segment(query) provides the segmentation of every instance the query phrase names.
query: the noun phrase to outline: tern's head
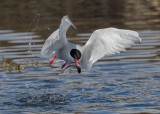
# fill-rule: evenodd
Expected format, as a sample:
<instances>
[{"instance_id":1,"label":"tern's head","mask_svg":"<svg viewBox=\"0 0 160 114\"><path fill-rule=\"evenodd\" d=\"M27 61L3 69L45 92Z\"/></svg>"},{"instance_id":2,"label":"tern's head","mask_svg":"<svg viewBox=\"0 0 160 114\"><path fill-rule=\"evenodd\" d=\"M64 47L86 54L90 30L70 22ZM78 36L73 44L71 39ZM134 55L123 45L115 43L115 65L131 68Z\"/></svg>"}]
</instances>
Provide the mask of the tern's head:
<instances>
[{"instance_id":1,"label":"tern's head","mask_svg":"<svg viewBox=\"0 0 160 114\"><path fill-rule=\"evenodd\" d=\"M72 49L70 52L70 54L73 58L75 62L75 65L73 65L77 67L78 74L79 73L81 72L81 68L79 64L78 65L78 61L81 57L81 52L80 51L76 49ZM70 67L70 66L69 65L69 67Z\"/></svg>"},{"instance_id":2,"label":"tern's head","mask_svg":"<svg viewBox=\"0 0 160 114\"><path fill-rule=\"evenodd\" d=\"M70 51L70 55L75 59L73 60L79 60L81 57L81 52L80 51L76 49L73 49Z\"/></svg>"},{"instance_id":3,"label":"tern's head","mask_svg":"<svg viewBox=\"0 0 160 114\"><path fill-rule=\"evenodd\" d=\"M62 21L61 23L65 23L65 26L67 24L71 25L77 30L76 26L75 26L69 18L68 15L67 16L63 16Z\"/></svg>"}]
</instances>

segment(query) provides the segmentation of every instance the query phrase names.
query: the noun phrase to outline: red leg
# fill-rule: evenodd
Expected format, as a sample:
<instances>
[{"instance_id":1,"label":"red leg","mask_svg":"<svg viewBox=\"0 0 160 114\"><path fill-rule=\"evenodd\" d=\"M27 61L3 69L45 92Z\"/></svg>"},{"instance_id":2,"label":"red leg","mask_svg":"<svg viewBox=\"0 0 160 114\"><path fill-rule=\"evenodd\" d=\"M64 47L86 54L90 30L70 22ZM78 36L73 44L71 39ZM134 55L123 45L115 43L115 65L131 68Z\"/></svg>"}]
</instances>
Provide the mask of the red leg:
<instances>
[{"instance_id":1,"label":"red leg","mask_svg":"<svg viewBox=\"0 0 160 114\"><path fill-rule=\"evenodd\" d=\"M62 65L61 69L62 69L66 66L67 62L66 60L65 64Z\"/></svg>"},{"instance_id":2,"label":"red leg","mask_svg":"<svg viewBox=\"0 0 160 114\"><path fill-rule=\"evenodd\" d=\"M52 60L48 63L52 64L54 61L56 57L55 55L53 59L54 60Z\"/></svg>"}]
</instances>

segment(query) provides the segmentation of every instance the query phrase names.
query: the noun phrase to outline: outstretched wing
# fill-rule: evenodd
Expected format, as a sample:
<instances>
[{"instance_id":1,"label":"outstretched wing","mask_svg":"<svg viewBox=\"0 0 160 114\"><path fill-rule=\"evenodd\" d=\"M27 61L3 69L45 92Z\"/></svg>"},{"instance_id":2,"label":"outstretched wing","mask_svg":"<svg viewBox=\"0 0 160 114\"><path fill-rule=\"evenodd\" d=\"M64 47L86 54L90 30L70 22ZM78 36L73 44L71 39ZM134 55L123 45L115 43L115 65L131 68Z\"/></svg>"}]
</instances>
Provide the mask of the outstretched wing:
<instances>
[{"instance_id":1,"label":"outstretched wing","mask_svg":"<svg viewBox=\"0 0 160 114\"><path fill-rule=\"evenodd\" d=\"M134 44L136 43L140 43L141 41L141 40L138 33L134 31L121 29L111 28L107 28L105 29L101 29L94 31L90 38L83 48L82 57L80 61L81 65L86 68L89 69L91 68L93 63L97 61L99 59L105 56L105 55L109 55L117 53L120 53L122 51L126 51L125 49L130 47Z\"/></svg>"},{"instance_id":2,"label":"outstretched wing","mask_svg":"<svg viewBox=\"0 0 160 114\"><path fill-rule=\"evenodd\" d=\"M58 28L55 32L53 32L45 42L41 50L41 55L43 55L50 58L53 57L54 53L55 52L62 48L63 46L67 45L68 41L66 37L62 37L61 38L60 33Z\"/></svg>"},{"instance_id":3,"label":"outstretched wing","mask_svg":"<svg viewBox=\"0 0 160 114\"><path fill-rule=\"evenodd\" d=\"M41 55L42 55L46 56L50 58L54 56L56 51L57 54L59 52L61 48L65 47L68 43L68 41L66 37L66 33L68 29L70 26L71 25L76 29L75 25L72 22L69 18L68 16L63 16L62 20L61 18L61 23L59 29L58 29L49 36L49 37L45 42L41 50Z\"/></svg>"}]
</instances>

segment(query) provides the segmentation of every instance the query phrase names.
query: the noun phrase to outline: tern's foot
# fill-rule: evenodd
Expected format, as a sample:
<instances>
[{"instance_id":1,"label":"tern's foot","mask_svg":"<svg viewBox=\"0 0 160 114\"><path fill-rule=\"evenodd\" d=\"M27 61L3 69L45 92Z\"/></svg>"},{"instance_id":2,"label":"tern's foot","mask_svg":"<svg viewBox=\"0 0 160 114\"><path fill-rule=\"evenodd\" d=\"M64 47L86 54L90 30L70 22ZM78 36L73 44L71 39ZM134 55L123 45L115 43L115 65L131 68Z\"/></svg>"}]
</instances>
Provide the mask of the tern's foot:
<instances>
[{"instance_id":1,"label":"tern's foot","mask_svg":"<svg viewBox=\"0 0 160 114\"><path fill-rule=\"evenodd\" d=\"M53 62L54 61L50 61L49 64L51 65Z\"/></svg>"},{"instance_id":2,"label":"tern's foot","mask_svg":"<svg viewBox=\"0 0 160 114\"><path fill-rule=\"evenodd\" d=\"M54 58L49 62L50 64L51 65L54 61L56 57L55 55Z\"/></svg>"},{"instance_id":3,"label":"tern's foot","mask_svg":"<svg viewBox=\"0 0 160 114\"><path fill-rule=\"evenodd\" d=\"M66 66L67 62L66 63L62 65L61 69L62 69Z\"/></svg>"},{"instance_id":4,"label":"tern's foot","mask_svg":"<svg viewBox=\"0 0 160 114\"><path fill-rule=\"evenodd\" d=\"M62 65L61 68L62 69L66 66L64 65Z\"/></svg>"}]
</instances>

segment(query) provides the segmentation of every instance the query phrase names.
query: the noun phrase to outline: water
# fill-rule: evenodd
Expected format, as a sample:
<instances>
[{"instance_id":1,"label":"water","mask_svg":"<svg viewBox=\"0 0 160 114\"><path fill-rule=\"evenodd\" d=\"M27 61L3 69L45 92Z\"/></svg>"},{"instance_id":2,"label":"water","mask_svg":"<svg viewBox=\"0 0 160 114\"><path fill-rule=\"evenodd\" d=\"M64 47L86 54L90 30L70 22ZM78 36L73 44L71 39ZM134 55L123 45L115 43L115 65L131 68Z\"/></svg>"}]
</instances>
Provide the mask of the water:
<instances>
[{"instance_id":1,"label":"water","mask_svg":"<svg viewBox=\"0 0 160 114\"><path fill-rule=\"evenodd\" d=\"M37 57L45 40L52 31L42 28L35 31L31 30L28 31L29 20L23 20L23 15L19 24L13 15L13 20L8 19L8 23L13 23L10 27L6 25L1 27L0 34L0 113L8 114L9 113L43 113L51 112L58 113L143 113L160 113L160 69L160 31L159 16L157 12L160 10L154 10L160 8L156 4L156 0L152 3L148 2L144 5L138 2L139 3L130 0L127 4L125 0L120 0L125 3L126 9L119 12L121 14L125 14L123 19L115 20L103 24L105 18L109 21L108 13L104 14L106 10L104 8L100 14L98 9L98 11L88 16L85 14L78 17L68 9L78 29L77 32L70 28L68 35L68 41L81 45L85 44L89 38L92 30L106 26L115 26L119 28L133 29L137 31L142 39L142 44L135 45L124 53L118 54L103 58L94 64L92 71L88 72L83 69L81 74L77 74L76 69L69 69L62 73L60 69L64 61L57 61L50 67L48 59L41 57ZM41 17L38 26L48 27L54 31L60 22L60 16L53 16L47 13L49 5L45 8L44 12L40 11ZM137 16L138 19L131 19L128 12L135 6L131 4L137 4L137 6L146 7L140 12L147 11L146 18ZM82 5L89 5L89 7L94 9L100 7L101 5L98 1L96 7L94 3L86 2ZM13 10L8 10L3 13L10 14L16 14L17 9ZM31 6L38 7L33 3L25 3ZM114 13L115 15L109 17L119 17L119 13ZM82 10L75 11L79 14L84 11L82 7ZM117 4L108 0L108 1L104 3ZM2 5L9 5L5 1ZM124 19L129 19L125 22L121 21ZM156 12L153 14L148 12L153 12L152 9ZM93 12L89 8L87 12ZM0 20L0 24L6 19ZM49 22L54 18L55 22ZM14 1L10 6L17 3ZM34 19L34 15L28 18L29 18ZM31 51L29 44L31 40ZM148 7L153 7L149 11ZM46 14L46 18L44 18L43 14ZM44 2L47 4L50 0ZM26 23L22 25L21 21ZM70 5L74 8L77 6ZM19 11L16 15L20 15ZM45 20L49 20L45 24ZM135 16L138 13L134 12ZM31 27L34 29L35 25ZM27 10L21 10L24 12ZM121 4L119 7L122 8ZM66 7L68 8L68 3ZM94 19L94 15L96 15Z\"/></svg>"}]
</instances>

